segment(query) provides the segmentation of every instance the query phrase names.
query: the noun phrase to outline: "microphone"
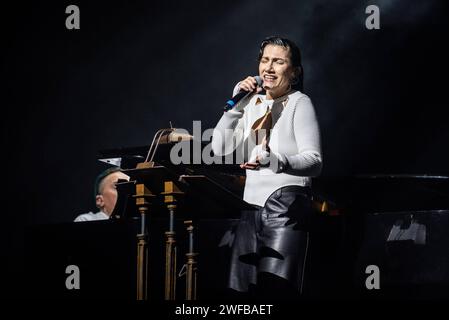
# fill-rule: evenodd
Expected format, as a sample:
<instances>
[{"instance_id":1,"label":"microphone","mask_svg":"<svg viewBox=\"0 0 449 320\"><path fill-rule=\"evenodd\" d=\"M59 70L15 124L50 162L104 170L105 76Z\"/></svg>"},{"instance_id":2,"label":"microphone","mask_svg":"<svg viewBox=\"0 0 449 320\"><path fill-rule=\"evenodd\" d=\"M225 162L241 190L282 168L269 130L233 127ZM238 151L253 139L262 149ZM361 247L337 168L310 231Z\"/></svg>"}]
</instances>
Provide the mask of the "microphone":
<instances>
[{"instance_id":1,"label":"microphone","mask_svg":"<svg viewBox=\"0 0 449 320\"><path fill-rule=\"evenodd\" d=\"M224 107L224 111L228 111L232 109L235 105L237 105L239 101L246 98L251 95L255 92L255 90L250 92L243 90L242 90L233 97L227 101L225 106ZM263 82L261 78L262 77L256 76L254 77L257 83L257 86L261 87Z\"/></svg>"}]
</instances>

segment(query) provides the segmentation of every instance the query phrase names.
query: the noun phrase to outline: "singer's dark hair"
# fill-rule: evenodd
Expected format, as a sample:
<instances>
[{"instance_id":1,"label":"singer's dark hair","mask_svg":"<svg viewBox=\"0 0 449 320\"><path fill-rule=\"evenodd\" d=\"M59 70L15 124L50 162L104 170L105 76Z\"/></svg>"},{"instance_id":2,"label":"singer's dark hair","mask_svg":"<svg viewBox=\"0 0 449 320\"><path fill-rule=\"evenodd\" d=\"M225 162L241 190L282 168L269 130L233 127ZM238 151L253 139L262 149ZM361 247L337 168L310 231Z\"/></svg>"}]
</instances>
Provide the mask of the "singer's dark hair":
<instances>
[{"instance_id":1,"label":"singer's dark hair","mask_svg":"<svg viewBox=\"0 0 449 320\"><path fill-rule=\"evenodd\" d=\"M297 76L294 80L292 84L292 88L303 92L303 73L304 73L302 65L301 52L297 45L292 41L288 39L275 36L265 38L260 45L260 49L258 59L259 63L263 55L264 50L267 45L275 45L283 47L289 49L291 62L294 68L298 70Z\"/></svg>"},{"instance_id":2,"label":"singer's dark hair","mask_svg":"<svg viewBox=\"0 0 449 320\"><path fill-rule=\"evenodd\" d=\"M100 194L100 187L102 182L105 178L111 174L122 170L120 169L122 168L114 166L107 169L102 172L96 177L94 187L94 198L98 195Z\"/></svg>"}]
</instances>

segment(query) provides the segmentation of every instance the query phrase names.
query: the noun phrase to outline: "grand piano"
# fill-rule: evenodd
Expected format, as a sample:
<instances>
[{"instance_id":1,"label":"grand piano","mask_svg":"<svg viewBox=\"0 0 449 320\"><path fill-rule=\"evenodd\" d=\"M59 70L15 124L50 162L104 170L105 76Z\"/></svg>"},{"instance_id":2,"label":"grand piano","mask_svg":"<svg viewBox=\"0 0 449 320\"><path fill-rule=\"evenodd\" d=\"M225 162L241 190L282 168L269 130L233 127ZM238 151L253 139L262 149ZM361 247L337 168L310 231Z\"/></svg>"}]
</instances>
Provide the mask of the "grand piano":
<instances>
[{"instance_id":1,"label":"grand piano","mask_svg":"<svg viewBox=\"0 0 449 320\"><path fill-rule=\"evenodd\" d=\"M169 155L176 143L191 144L195 141L174 142L167 139L154 149L148 146L102 150L97 160L113 165L119 165L131 178L131 182L118 182L119 197L112 219L108 221L67 226L52 233L47 228L35 229L30 233L34 248L29 258L32 262L40 256L54 256L55 252L62 257L52 263L70 263L81 260L88 270L96 270L96 264L118 264L123 272L90 272L89 277L90 292L68 293L59 283L62 279L49 281L53 276L41 263L42 277L34 280L36 287L48 282L46 294L80 298L97 296L106 288L112 295L133 299L137 297L143 299L189 300L220 299L228 297L226 286L227 264L235 226L242 210L252 210L251 206L242 200L245 173L238 165L194 163L173 164ZM429 175L374 175L313 178L313 205L315 209L304 291L305 297L316 298L438 298L445 297L449 289L449 177ZM75 248L77 243L105 241L105 234L111 237L119 250L105 250L103 245L89 250L90 260L82 257L83 251ZM380 269L380 290L370 290L366 288L367 268L372 264ZM52 246L47 250L42 249L55 238L59 237L59 247ZM95 256L95 249L103 254ZM119 235L123 241L114 236Z\"/></svg>"}]
</instances>

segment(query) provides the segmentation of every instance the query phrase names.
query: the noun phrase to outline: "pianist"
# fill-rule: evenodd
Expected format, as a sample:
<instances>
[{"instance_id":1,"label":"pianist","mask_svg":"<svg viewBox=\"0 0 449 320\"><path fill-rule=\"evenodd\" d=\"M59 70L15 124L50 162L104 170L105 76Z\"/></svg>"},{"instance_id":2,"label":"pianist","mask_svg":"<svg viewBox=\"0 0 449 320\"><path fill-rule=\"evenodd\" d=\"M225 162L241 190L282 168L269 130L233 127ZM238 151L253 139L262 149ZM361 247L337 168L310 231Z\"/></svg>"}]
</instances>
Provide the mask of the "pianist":
<instances>
[{"instance_id":1,"label":"pianist","mask_svg":"<svg viewBox=\"0 0 449 320\"><path fill-rule=\"evenodd\" d=\"M298 297L302 289L304 269L309 241L308 224L311 212L310 189L312 176L320 175L322 164L319 129L314 109L310 98L302 92L302 68L299 48L291 41L277 37L269 37L260 44L258 74L263 82L260 88L256 79L250 76L239 82L234 90L234 95L243 90L254 93L242 100L229 111L225 111L215 128L212 140L212 149L216 155L225 155L235 150L242 153L244 161L240 166L246 169L246 179L243 199L257 209L252 213L244 212L237 227L233 246L230 270L229 287L240 292L253 292L257 297L287 299Z\"/></svg>"},{"instance_id":2,"label":"pianist","mask_svg":"<svg viewBox=\"0 0 449 320\"><path fill-rule=\"evenodd\" d=\"M116 184L118 180L124 180L129 181L129 176L120 171L120 168L116 167L112 167L102 172L102 173L97 176L94 187L94 191L96 206L99 210L99 211L95 213L91 212L79 215L75 220L75 222L79 222L100 220L104 220L109 219L114 209L115 205L117 201L117 196Z\"/></svg>"}]
</instances>

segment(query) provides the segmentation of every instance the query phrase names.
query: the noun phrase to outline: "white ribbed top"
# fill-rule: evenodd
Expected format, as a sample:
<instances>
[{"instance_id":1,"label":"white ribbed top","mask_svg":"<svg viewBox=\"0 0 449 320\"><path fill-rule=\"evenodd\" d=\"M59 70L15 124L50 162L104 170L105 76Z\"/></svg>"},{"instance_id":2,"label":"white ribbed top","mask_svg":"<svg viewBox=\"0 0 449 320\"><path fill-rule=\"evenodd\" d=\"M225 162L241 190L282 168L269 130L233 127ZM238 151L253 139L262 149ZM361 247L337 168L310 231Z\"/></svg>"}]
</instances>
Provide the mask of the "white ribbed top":
<instances>
[{"instance_id":1,"label":"white ribbed top","mask_svg":"<svg viewBox=\"0 0 449 320\"><path fill-rule=\"evenodd\" d=\"M291 185L307 186L311 184L311 176L317 176L321 172L322 162L319 128L314 108L309 97L298 91L294 91L289 94L274 100L266 100L265 95L257 94L248 99L242 101L230 111L224 113L214 130L212 141L212 149L215 154L221 156L231 153L237 148L238 153L243 155L244 160L253 162L257 155L264 155L261 145L256 146L251 135L251 127L255 121L264 115L269 107L272 112L273 126L270 137L269 146L271 151L269 167L264 167L258 170L245 170L247 175L244 193L244 200L252 204L263 206L270 195L281 187ZM234 96L238 91L238 85L234 91Z\"/></svg>"},{"instance_id":2,"label":"white ribbed top","mask_svg":"<svg viewBox=\"0 0 449 320\"><path fill-rule=\"evenodd\" d=\"M82 222L91 221L106 220L110 218L107 214L101 211L100 211L96 213L91 212L79 215L79 217L78 215L74 221L75 222Z\"/></svg>"}]
</instances>

